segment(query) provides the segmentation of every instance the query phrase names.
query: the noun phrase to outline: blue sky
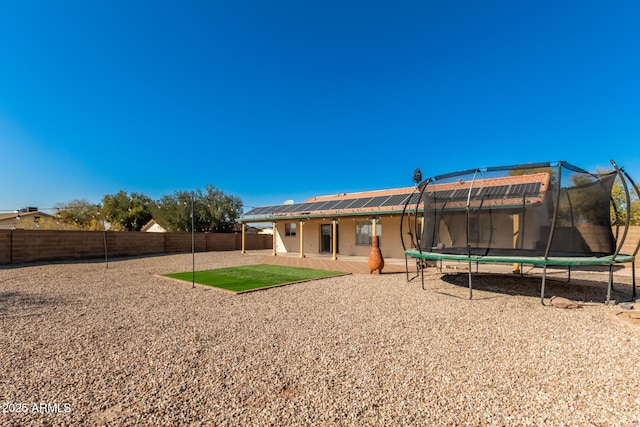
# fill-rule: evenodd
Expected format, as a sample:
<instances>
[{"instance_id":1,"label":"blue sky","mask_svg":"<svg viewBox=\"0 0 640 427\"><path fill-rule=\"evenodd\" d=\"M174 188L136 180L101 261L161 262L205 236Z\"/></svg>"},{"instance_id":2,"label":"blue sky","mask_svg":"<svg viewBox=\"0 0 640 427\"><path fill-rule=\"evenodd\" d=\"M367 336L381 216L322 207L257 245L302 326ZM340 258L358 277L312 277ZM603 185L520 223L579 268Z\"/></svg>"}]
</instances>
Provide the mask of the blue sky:
<instances>
[{"instance_id":1,"label":"blue sky","mask_svg":"<svg viewBox=\"0 0 640 427\"><path fill-rule=\"evenodd\" d=\"M565 160L589 170L608 166L611 158L640 181L640 2L634 1L323 1L47 1L0 1L0 142L3 176L0 194L0 211L27 206L47 207L81 198L98 204L104 195L122 191L143 193L155 199L178 190L204 189L207 183L241 198L247 208L327 194L409 186L414 168L421 168L425 177L468 168L546 161Z\"/></svg>"}]
</instances>

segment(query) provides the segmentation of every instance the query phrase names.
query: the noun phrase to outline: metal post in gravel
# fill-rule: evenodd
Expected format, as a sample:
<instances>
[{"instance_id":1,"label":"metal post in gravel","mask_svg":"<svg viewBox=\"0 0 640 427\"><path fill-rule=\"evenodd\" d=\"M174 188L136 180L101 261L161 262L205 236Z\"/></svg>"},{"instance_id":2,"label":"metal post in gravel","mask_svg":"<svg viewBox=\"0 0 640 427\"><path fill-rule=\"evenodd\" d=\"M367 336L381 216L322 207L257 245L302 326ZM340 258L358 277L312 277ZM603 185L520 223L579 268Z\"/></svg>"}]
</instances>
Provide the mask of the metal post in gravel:
<instances>
[{"instance_id":1,"label":"metal post in gravel","mask_svg":"<svg viewBox=\"0 0 640 427\"><path fill-rule=\"evenodd\" d=\"M192 289L195 288L195 249L194 226L194 194L192 191L189 195L191 206L191 229L192 263ZM186 206L187 202L185 200L184 205Z\"/></svg>"},{"instance_id":2,"label":"metal post in gravel","mask_svg":"<svg viewBox=\"0 0 640 427\"><path fill-rule=\"evenodd\" d=\"M195 288L195 250L194 227L194 195L192 191L191 198L191 223L192 245L192 289Z\"/></svg>"},{"instance_id":3,"label":"metal post in gravel","mask_svg":"<svg viewBox=\"0 0 640 427\"><path fill-rule=\"evenodd\" d=\"M96 213L102 217L103 233L103 241L104 245L105 261L106 269L108 269L108 261L107 240L107 230L106 221L105 217L104 210L101 210ZM101 206L97 205L97 209Z\"/></svg>"}]
</instances>

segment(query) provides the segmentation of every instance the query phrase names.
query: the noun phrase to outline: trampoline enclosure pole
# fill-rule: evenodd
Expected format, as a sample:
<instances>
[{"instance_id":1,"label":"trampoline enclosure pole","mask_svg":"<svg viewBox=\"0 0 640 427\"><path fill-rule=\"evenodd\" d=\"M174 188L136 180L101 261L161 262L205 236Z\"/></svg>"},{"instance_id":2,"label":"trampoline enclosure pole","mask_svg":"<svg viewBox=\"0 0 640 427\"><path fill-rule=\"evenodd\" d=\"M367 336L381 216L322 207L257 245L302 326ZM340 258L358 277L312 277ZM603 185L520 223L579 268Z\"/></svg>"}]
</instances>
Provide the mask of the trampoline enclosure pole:
<instances>
[{"instance_id":1,"label":"trampoline enclosure pole","mask_svg":"<svg viewBox=\"0 0 640 427\"><path fill-rule=\"evenodd\" d=\"M547 267L546 262L543 267L543 271L541 287L541 304L545 306L544 299L545 284L546 278L546 271Z\"/></svg>"},{"instance_id":2,"label":"trampoline enclosure pole","mask_svg":"<svg viewBox=\"0 0 640 427\"><path fill-rule=\"evenodd\" d=\"M471 267L472 269L471 261L469 261L469 270L468 274L469 290L469 298L471 301L472 297L472 274Z\"/></svg>"},{"instance_id":3,"label":"trampoline enclosure pole","mask_svg":"<svg viewBox=\"0 0 640 427\"><path fill-rule=\"evenodd\" d=\"M562 162L558 162L558 177L556 187L557 194L556 197L556 201L552 220L546 249L544 259L548 259L549 254L555 230L558 213L560 206L560 199L562 184L561 177L562 169Z\"/></svg>"},{"instance_id":4,"label":"trampoline enclosure pole","mask_svg":"<svg viewBox=\"0 0 640 427\"><path fill-rule=\"evenodd\" d=\"M632 262L632 296L635 301L636 298L636 288L635 269L635 262Z\"/></svg>"}]
</instances>

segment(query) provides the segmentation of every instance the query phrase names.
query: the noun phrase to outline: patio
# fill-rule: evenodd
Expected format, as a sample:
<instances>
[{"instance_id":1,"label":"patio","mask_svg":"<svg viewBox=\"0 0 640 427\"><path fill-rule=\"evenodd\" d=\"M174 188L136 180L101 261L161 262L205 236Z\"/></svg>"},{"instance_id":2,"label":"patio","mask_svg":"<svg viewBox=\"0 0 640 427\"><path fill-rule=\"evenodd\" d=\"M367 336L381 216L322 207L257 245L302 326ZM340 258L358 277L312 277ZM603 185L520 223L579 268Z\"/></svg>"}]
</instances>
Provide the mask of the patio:
<instances>
[{"instance_id":1,"label":"patio","mask_svg":"<svg viewBox=\"0 0 640 427\"><path fill-rule=\"evenodd\" d=\"M356 256L339 256L337 260L332 260L331 255L317 254L309 254L302 258L296 253L280 253L276 256L271 255L259 257L258 263L287 266L301 267L326 270L330 270L361 274L369 274L368 257ZM390 274L405 273L405 259L400 259L390 258L385 260L385 265L381 274Z\"/></svg>"}]
</instances>

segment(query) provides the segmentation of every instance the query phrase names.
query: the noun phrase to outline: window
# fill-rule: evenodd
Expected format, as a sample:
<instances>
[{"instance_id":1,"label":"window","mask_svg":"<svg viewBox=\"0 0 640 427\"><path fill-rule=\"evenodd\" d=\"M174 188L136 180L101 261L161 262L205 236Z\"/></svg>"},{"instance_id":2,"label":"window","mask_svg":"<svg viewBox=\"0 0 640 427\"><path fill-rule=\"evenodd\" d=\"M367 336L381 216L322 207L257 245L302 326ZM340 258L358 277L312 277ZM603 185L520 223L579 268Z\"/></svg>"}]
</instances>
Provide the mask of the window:
<instances>
[{"instance_id":1,"label":"window","mask_svg":"<svg viewBox=\"0 0 640 427\"><path fill-rule=\"evenodd\" d=\"M356 245L366 246L370 246L372 243L372 224L370 221L362 222L356 222ZM376 235L381 238L382 232L382 226L378 221L376 224Z\"/></svg>"},{"instance_id":2,"label":"window","mask_svg":"<svg viewBox=\"0 0 640 427\"><path fill-rule=\"evenodd\" d=\"M296 223L286 223L285 226L285 236L296 236Z\"/></svg>"}]
</instances>

